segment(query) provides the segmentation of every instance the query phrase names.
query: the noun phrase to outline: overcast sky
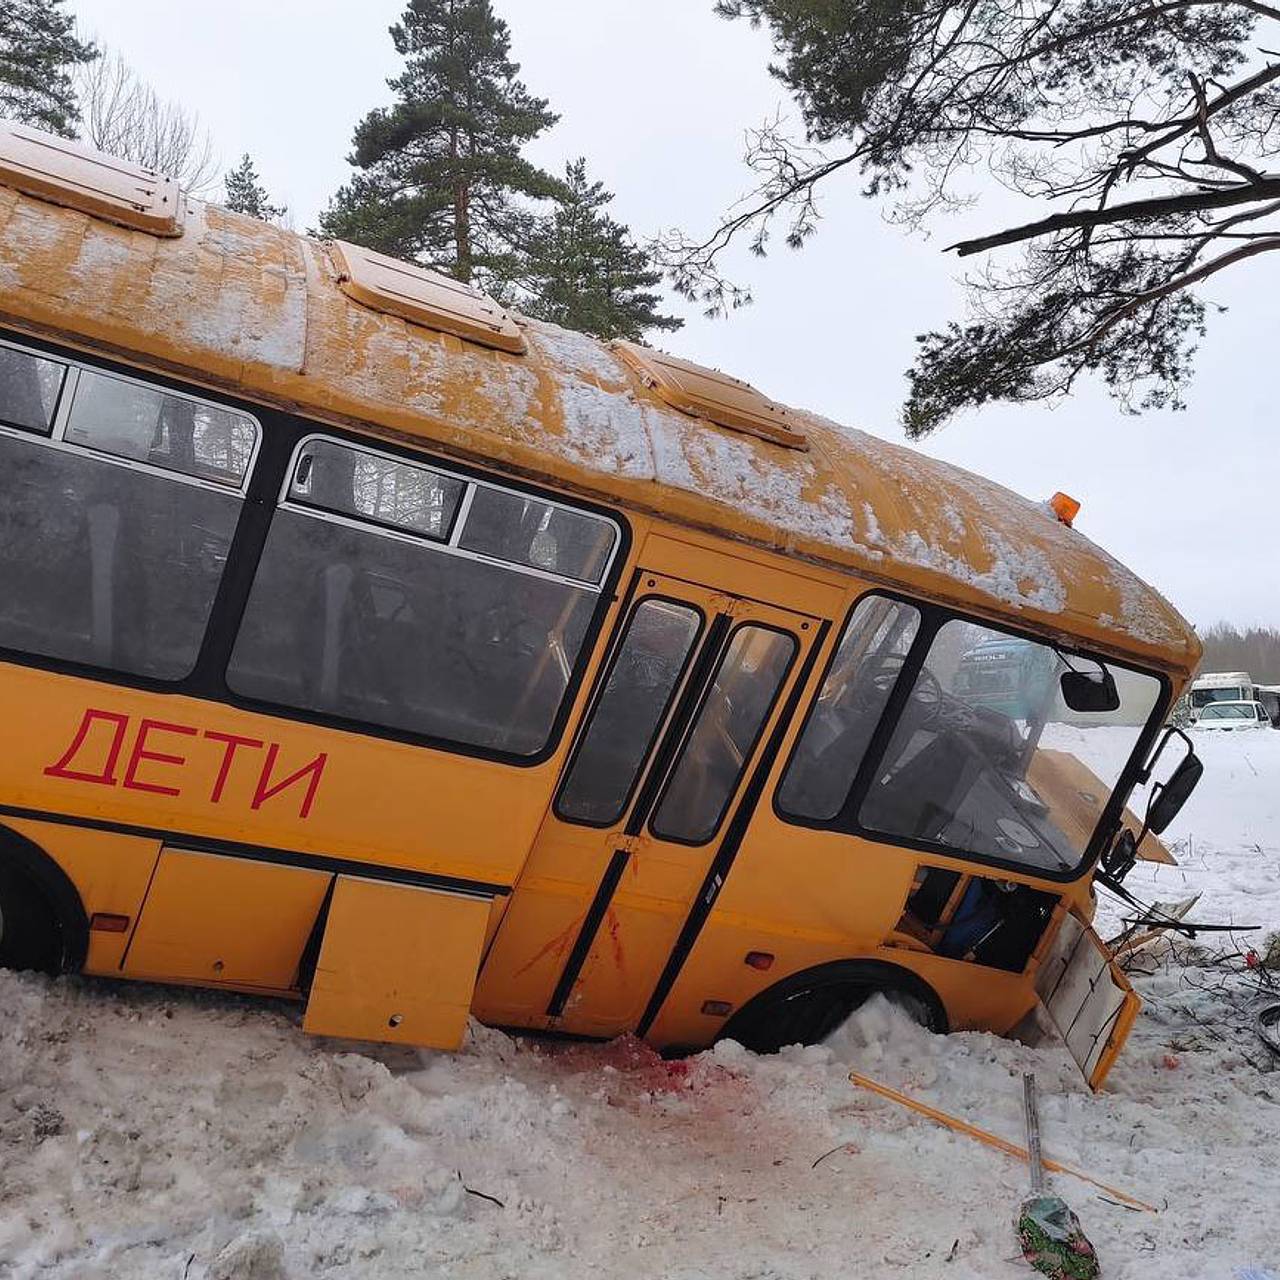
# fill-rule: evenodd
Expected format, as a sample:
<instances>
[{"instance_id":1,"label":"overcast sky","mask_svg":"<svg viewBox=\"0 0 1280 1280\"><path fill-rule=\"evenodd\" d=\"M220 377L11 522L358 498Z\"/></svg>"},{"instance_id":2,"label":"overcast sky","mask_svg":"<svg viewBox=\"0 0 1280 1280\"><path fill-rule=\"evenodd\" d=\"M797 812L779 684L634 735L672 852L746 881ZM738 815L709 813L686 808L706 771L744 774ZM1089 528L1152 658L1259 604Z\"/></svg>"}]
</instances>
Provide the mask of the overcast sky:
<instances>
[{"instance_id":1,"label":"overcast sky","mask_svg":"<svg viewBox=\"0 0 1280 1280\"><path fill-rule=\"evenodd\" d=\"M1186 412L1129 417L1089 383L1058 409L1001 407L964 416L919 447L1039 499L1062 489L1084 502L1078 526L1164 592L1201 628L1219 619L1280 625L1280 457L1275 424L1279 263L1265 257L1220 285L1213 298L1231 308L1212 322ZM642 236L673 226L702 231L748 184L740 159L743 132L780 108L795 114L781 87L768 76L766 35L714 17L708 0L494 0L512 30L513 51L529 89L549 99L561 122L531 149L547 168L582 154L617 197L613 212ZM287 201L303 231L345 178L352 127L367 109L390 100L384 81L399 68L386 28L402 12L403 0L222 0L210 5L173 4L172 0L70 0L85 30L122 54L160 91L199 113L227 167L249 150L274 197ZM917 333L961 315L957 262L941 252L957 230L942 223L931 241L887 225L849 177L835 179L823 196L824 225L808 249L741 261L738 277L752 288L756 304L727 320L709 321L677 302L687 327L662 339L664 348L746 378L770 395L893 440L903 439L896 420ZM1008 205L968 214L968 226L1002 226Z\"/></svg>"}]
</instances>

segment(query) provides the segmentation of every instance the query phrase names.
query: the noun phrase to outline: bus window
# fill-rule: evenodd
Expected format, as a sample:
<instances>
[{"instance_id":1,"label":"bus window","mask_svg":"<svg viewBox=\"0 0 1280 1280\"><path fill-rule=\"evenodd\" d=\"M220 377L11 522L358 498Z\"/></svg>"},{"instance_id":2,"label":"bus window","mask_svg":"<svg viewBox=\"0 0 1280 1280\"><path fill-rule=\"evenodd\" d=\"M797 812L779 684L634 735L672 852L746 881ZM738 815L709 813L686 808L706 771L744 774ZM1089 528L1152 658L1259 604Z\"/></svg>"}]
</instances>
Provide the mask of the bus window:
<instances>
[{"instance_id":1,"label":"bus window","mask_svg":"<svg viewBox=\"0 0 1280 1280\"><path fill-rule=\"evenodd\" d=\"M619 820L635 785L636 778L668 709L702 625L702 616L695 608L668 600L648 599L637 605L603 692L595 706L558 799L556 811L563 819L594 825L607 825Z\"/></svg>"},{"instance_id":2,"label":"bus window","mask_svg":"<svg viewBox=\"0 0 1280 1280\"><path fill-rule=\"evenodd\" d=\"M62 441L0 432L0 467L5 477L5 499L0 519L0 646L45 657L84 663L123 673L178 681L193 671L239 515L241 493L180 476L154 465L123 464ZM128 396L137 395L136 419L156 421L170 397L131 382L120 382L116 408L127 416ZM76 402L82 439L95 435L88 402ZM208 422L224 411L209 406ZM82 369L80 382L98 376ZM256 423L244 420L256 440ZM206 407L185 400L197 413Z\"/></svg>"},{"instance_id":3,"label":"bus window","mask_svg":"<svg viewBox=\"0 0 1280 1280\"><path fill-rule=\"evenodd\" d=\"M317 438L306 442L298 455L289 496L296 501L443 541L449 538L466 487L465 482L422 466Z\"/></svg>"},{"instance_id":4,"label":"bus window","mask_svg":"<svg viewBox=\"0 0 1280 1280\"><path fill-rule=\"evenodd\" d=\"M241 488L246 478L257 442L257 423L247 415L150 388L135 382L82 369L76 388L66 435L68 441L105 454L138 461L225 486Z\"/></svg>"},{"instance_id":5,"label":"bus window","mask_svg":"<svg viewBox=\"0 0 1280 1280\"><path fill-rule=\"evenodd\" d=\"M792 636L750 623L737 628L719 667L710 691L685 742L652 821L652 832L661 838L689 844L703 844L715 834L739 782L746 760L750 757L794 657L796 645Z\"/></svg>"},{"instance_id":6,"label":"bus window","mask_svg":"<svg viewBox=\"0 0 1280 1280\"><path fill-rule=\"evenodd\" d=\"M66 371L66 365L5 346L0 346L0 423L46 435L51 432L58 399Z\"/></svg>"},{"instance_id":7,"label":"bus window","mask_svg":"<svg viewBox=\"0 0 1280 1280\"><path fill-rule=\"evenodd\" d=\"M447 544L353 517L368 502L359 470L370 453L333 440L302 445L288 495L273 517L227 674L231 689L249 698L439 740L524 757L536 755L547 744L601 597L598 589L523 566L481 559L461 548L471 516L447 517L448 488L423 481L419 493L443 504L438 526L433 515L412 516L415 528L457 526ZM611 521L580 513L613 548L619 534ZM462 480L473 512L485 485ZM299 477L299 464L309 450L316 462ZM523 534L512 533L506 545L519 548ZM294 496L305 485L305 507Z\"/></svg>"},{"instance_id":8,"label":"bus window","mask_svg":"<svg viewBox=\"0 0 1280 1280\"><path fill-rule=\"evenodd\" d=\"M1112 667L1122 705L1114 712L1071 713L1061 698L1059 676L1068 669L1097 668L1097 662L1073 657L1069 662L1051 647L966 621L952 620L939 629L861 806L859 825L874 832L948 846L974 855L1058 875L1079 866L1111 793L1160 699L1163 688L1156 678ZM1072 755L1091 772L1073 772Z\"/></svg>"},{"instance_id":9,"label":"bus window","mask_svg":"<svg viewBox=\"0 0 1280 1280\"><path fill-rule=\"evenodd\" d=\"M789 816L824 822L834 817L845 804L866 751L920 625L920 612L909 604L879 596L866 596L860 601L849 620L810 718L805 726L778 793L778 805Z\"/></svg>"},{"instance_id":10,"label":"bus window","mask_svg":"<svg viewBox=\"0 0 1280 1280\"><path fill-rule=\"evenodd\" d=\"M582 582L598 584L602 581L616 537L612 527L593 517L527 496L500 489L480 488L476 495L459 545L477 553L547 571Z\"/></svg>"}]
</instances>

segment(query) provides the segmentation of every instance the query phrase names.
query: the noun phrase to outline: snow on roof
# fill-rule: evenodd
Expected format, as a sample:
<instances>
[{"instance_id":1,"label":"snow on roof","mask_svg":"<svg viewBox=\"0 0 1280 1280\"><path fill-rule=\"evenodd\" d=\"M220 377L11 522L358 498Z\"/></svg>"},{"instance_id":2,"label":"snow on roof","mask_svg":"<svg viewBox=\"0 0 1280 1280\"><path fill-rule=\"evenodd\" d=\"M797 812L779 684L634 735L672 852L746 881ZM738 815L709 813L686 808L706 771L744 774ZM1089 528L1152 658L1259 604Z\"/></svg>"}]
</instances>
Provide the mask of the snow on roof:
<instances>
[{"instance_id":1,"label":"snow on roof","mask_svg":"<svg viewBox=\"0 0 1280 1280\"><path fill-rule=\"evenodd\" d=\"M0 315L18 324L308 413L375 425L594 496L842 569L968 608L1037 622L1110 649L1137 653L1186 672L1199 660L1199 644L1189 626L1164 599L1078 532L1060 524L1048 509L979 476L804 411L792 415L813 446L805 453L714 426L667 406L605 343L522 317L528 354L498 352L365 308L342 293L332 262L319 245L274 226L192 200L183 237L164 241L0 188Z\"/></svg>"}]
</instances>

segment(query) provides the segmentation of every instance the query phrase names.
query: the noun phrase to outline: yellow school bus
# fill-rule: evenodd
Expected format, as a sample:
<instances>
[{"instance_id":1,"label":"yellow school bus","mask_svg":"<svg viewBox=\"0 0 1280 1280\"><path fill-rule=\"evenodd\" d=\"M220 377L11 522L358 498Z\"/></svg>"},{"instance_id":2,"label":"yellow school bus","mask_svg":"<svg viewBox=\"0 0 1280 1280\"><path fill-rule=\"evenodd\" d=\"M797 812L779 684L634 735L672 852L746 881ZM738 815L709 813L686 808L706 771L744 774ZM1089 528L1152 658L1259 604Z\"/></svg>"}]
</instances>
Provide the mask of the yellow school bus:
<instances>
[{"instance_id":1,"label":"yellow school bus","mask_svg":"<svg viewBox=\"0 0 1280 1280\"><path fill-rule=\"evenodd\" d=\"M631 343L609 344L510 314L477 289L346 244L318 242L186 197L171 180L16 125L2 127L0 151L0 964L288 996L304 1004L303 1027L327 1035L455 1048L470 1016L494 1025L601 1039L631 1032L673 1053L731 1036L759 1050L820 1039L872 993L882 992L935 1028L1010 1030L1040 1002L1054 1012L1094 1084L1106 1073L1137 1007L1089 930L1096 865L1119 865L1142 833L1124 808L1201 653L1193 631L1163 599L1069 525L1069 511L1029 502L983 479L771 400L746 383ZM1101 735L1112 745L1102 764L1075 749Z\"/></svg>"}]
</instances>

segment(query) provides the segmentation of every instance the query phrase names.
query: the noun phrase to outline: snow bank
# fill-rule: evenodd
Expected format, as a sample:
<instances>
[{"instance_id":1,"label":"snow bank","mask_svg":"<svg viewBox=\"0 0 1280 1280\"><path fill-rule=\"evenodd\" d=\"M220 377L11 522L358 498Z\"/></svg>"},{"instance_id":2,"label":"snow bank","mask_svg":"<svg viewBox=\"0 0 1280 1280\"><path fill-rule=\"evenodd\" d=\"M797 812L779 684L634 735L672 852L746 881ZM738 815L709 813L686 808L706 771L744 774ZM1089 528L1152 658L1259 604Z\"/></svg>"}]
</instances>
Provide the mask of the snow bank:
<instances>
[{"instance_id":1,"label":"snow bank","mask_svg":"<svg viewBox=\"0 0 1280 1280\"><path fill-rule=\"evenodd\" d=\"M669 1280L816 1280L830 1277L1013 1280L1030 1274L1015 1251L1011 1217L1026 1188L1023 1166L848 1084L850 1066L1012 1139L1020 1136L1020 1072L1038 1072L1047 1152L1162 1208L1158 1215L1130 1213L1063 1177L1053 1183L1080 1214L1110 1280L1231 1280L1246 1266L1280 1271L1274 1212L1280 1196L1280 1075L1262 1073L1260 1044L1233 1024L1231 986L1186 947L1147 956L1136 982L1149 1004L1103 1096L1091 1097L1060 1045L1026 1046L975 1033L934 1038L879 1001L866 1006L828 1045L760 1059L729 1043L687 1062L665 1063L631 1040L590 1048L521 1041L478 1027L458 1056L347 1046L303 1037L293 1007L201 992L0 973L0 1276L14 1280L254 1280L647 1276ZM1279 926L1280 733L1203 741L1208 776L1172 835L1194 852L1182 869L1139 867L1129 884L1168 898L1203 887L1208 915ZM1115 730L1085 730L1095 760L1117 747Z\"/></svg>"}]
</instances>

